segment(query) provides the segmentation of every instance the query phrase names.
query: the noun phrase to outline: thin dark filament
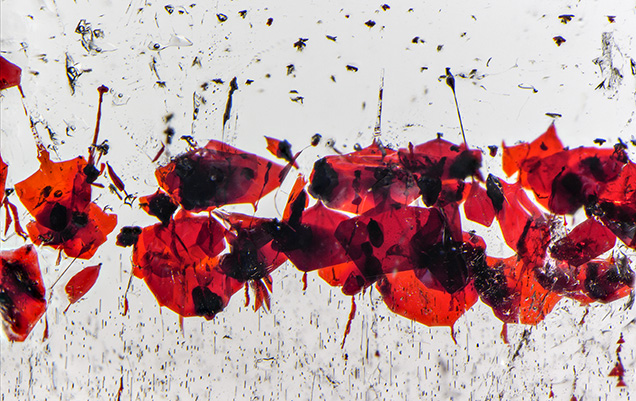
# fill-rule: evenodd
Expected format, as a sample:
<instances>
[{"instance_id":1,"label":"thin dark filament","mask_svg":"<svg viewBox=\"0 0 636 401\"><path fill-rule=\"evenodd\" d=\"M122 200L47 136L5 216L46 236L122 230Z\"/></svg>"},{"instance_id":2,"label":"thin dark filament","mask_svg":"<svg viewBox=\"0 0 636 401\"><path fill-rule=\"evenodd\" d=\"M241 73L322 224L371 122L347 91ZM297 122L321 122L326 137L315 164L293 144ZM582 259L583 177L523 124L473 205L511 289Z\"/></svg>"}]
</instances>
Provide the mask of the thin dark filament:
<instances>
[{"instance_id":1,"label":"thin dark filament","mask_svg":"<svg viewBox=\"0 0 636 401\"><path fill-rule=\"evenodd\" d=\"M446 71L446 82L448 86L452 89L453 94L459 121L462 134L463 140L467 149L468 147L465 135L464 129L460 112L456 95L455 84L455 79L449 68L447 66Z\"/></svg>"},{"instance_id":2,"label":"thin dark filament","mask_svg":"<svg viewBox=\"0 0 636 401\"><path fill-rule=\"evenodd\" d=\"M47 303L47 310L49 305L53 295L53 289L55 286L65 274L74 263L77 259L77 257L75 257L64 270L53 283L49 289L49 297Z\"/></svg>"},{"instance_id":3,"label":"thin dark filament","mask_svg":"<svg viewBox=\"0 0 636 401\"><path fill-rule=\"evenodd\" d=\"M373 133L374 138L376 138L381 136L381 125L382 103L383 99L384 77L384 70L382 70L381 78L381 82L379 91L378 106L378 112L377 117L376 124L374 128L374 135Z\"/></svg>"},{"instance_id":4,"label":"thin dark filament","mask_svg":"<svg viewBox=\"0 0 636 401\"><path fill-rule=\"evenodd\" d=\"M95 155L95 151L97 144L100 126L100 122L101 118L102 110L103 97L104 93L108 91L108 88L103 85L98 88L99 96L98 110L97 114L95 130L91 147L89 157L88 163L91 164L93 163Z\"/></svg>"},{"instance_id":5,"label":"thin dark filament","mask_svg":"<svg viewBox=\"0 0 636 401\"><path fill-rule=\"evenodd\" d=\"M231 115L232 103L232 97L234 93L238 88L237 80L236 76L231 80L225 110L223 116L222 138L222 142L224 143L226 127Z\"/></svg>"}]
</instances>

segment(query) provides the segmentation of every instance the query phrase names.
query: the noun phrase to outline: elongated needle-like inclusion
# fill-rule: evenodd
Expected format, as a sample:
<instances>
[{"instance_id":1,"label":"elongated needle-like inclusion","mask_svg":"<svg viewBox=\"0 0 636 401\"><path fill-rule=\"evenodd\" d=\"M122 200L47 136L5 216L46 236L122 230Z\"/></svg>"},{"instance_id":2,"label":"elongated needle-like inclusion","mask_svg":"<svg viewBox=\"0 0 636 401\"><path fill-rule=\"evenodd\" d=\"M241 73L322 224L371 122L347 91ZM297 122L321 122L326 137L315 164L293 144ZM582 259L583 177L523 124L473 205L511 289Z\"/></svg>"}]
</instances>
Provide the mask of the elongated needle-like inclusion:
<instances>
[{"instance_id":1,"label":"elongated needle-like inclusion","mask_svg":"<svg viewBox=\"0 0 636 401\"><path fill-rule=\"evenodd\" d=\"M448 86L452 89L453 94L460 125L461 130L464 143L467 149L468 148L460 112L458 105L458 102L456 94L455 84L455 80L454 76L451 72L449 67L446 67L446 82Z\"/></svg>"}]
</instances>

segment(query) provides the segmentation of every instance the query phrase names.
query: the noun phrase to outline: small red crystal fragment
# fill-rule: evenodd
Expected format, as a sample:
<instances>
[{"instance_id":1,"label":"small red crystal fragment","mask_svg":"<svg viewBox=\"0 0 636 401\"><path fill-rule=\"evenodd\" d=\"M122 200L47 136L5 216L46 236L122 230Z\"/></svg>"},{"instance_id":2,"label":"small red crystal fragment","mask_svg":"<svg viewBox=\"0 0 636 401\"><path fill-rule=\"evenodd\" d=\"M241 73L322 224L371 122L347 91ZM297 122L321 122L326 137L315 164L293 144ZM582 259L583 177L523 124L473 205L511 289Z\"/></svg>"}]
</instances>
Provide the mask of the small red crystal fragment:
<instances>
[{"instance_id":1,"label":"small red crystal fragment","mask_svg":"<svg viewBox=\"0 0 636 401\"><path fill-rule=\"evenodd\" d=\"M4 200L5 194L5 188L8 171L8 166L3 160L1 154L0 155L0 203Z\"/></svg>"},{"instance_id":2,"label":"small red crystal fragment","mask_svg":"<svg viewBox=\"0 0 636 401\"><path fill-rule=\"evenodd\" d=\"M295 160L295 157L291 149L291 144L286 140L282 141L278 139L267 137L265 137L267 144L267 148L270 153L278 158L282 159L292 164L296 169L298 166Z\"/></svg>"},{"instance_id":3,"label":"small red crystal fragment","mask_svg":"<svg viewBox=\"0 0 636 401\"><path fill-rule=\"evenodd\" d=\"M4 57L0 56L0 90L9 88L20 85L21 79L21 68L11 63L7 60Z\"/></svg>"},{"instance_id":4,"label":"small red crystal fragment","mask_svg":"<svg viewBox=\"0 0 636 401\"><path fill-rule=\"evenodd\" d=\"M66 285L65 289L69 302L69 307L83 297L94 285L99 275L101 264L98 265L86 267L71 278Z\"/></svg>"},{"instance_id":5,"label":"small red crystal fragment","mask_svg":"<svg viewBox=\"0 0 636 401\"><path fill-rule=\"evenodd\" d=\"M464 204L464 212L467 219L475 222L487 227L490 227L495 217L495 210L492 201L488 198L486 189L485 189L477 183L473 182L467 198Z\"/></svg>"},{"instance_id":6,"label":"small red crystal fragment","mask_svg":"<svg viewBox=\"0 0 636 401\"><path fill-rule=\"evenodd\" d=\"M311 271L346 262L349 260L344 249L335 236L335 231L339 224L348 219L345 214L329 209L320 202L306 210L307 200L307 195L303 188L304 180L299 178L291 193L281 222L270 224L270 231L274 239L272 246L275 250L283 252L298 269L305 272Z\"/></svg>"},{"instance_id":7,"label":"small red crystal fragment","mask_svg":"<svg viewBox=\"0 0 636 401\"><path fill-rule=\"evenodd\" d=\"M616 236L607 228L598 222L593 217L578 225L565 237L557 241L550 249L550 253L554 258L565 261L574 266L579 266L604 253L612 249L616 241Z\"/></svg>"},{"instance_id":8,"label":"small red crystal fragment","mask_svg":"<svg viewBox=\"0 0 636 401\"><path fill-rule=\"evenodd\" d=\"M445 291L430 289L419 280L413 271L405 271L385 275L376 285L383 297L385 303L393 312L428 326L447 326L452 327L459 318L476 303L478 296L472 284L468 285L460 291L451 294Z\"/></svg>"},{"instance_id":9,"label":"small red crystal fragment","mask_svg":"<svg viewBox=\"0 0 636 401\"><path fill-rule=\"evenodd\" d=\"M414 269L413 253L411 243L414 236L419 233L418 242L419 248L424 252L423 245L432 245L441 241L444 229L443 218L438 210L415 207L400 207L396 209L390 208L385 211L378 211L372 210L359 216L341 222L335 232L335 236L344 248L351 259L356 265L361 275L353 274L348 277L343 287L343 293L356 293L380 279L384 273Z\"/></svg>"},{"instance_id":10,"label":"small red crystal fragment","mask_svg":"<svg viewBox=\"0 0 636 401\"><path fill-rule=\"evenodd\" d=\"M351 296L351 309L348 318L343 336L343 340L341 344L341 349L344 349L345 342L347 337L350 332L352 323L356 313L357 309L357 307L355 301L355 297Z\"/></svg>"},{"instance_id":11,"label":"small red crystal fragment","mask_svg":"<svg viewBox=\"0 0 636 401\"><path fill-rule=\"evenodd\" d=\"M171 163L156 170L156 176L160 186L186 210L197 212L205 210L211 210L219 206L230 204L249 203L256 205L261 198L272 191L280 185L279 177L283 167L256 155L244 152L218 141L212 140L205 147L192 150L175 158Z\"/></svg>"},{"instance_id":12,"label":"small red crystal fragment","mask_svg":"<svg viewBox=\"0 0 636 401\"><path fill-rule=\"evenodd\" d=\"M560 299L561 295L545 289L535 278L531 268L514 256L504 259L487 257L485 263L473 265L474 279L474 284L483 302L492 307L496 316L505 323L537 324L549 313Z\"/></svg>"},{"instance_id":13,"label":"small red crystal fragment","mask_svg":"<svg viewBox=\"0 0 636 401\"><path fill-rule=\"evenodd\" d=\"M344 155L328 156L317 161L314 165L310 179L309 193L316 198L324 202L326 206L343 211L357 213L363 213L381 204L390 203L409 204L417 197L419 191L413 176L403 170L396 164L395 151L382 147L375 141L372 145L359 151Z\"/></svg>"},{"instance_id":14,"label":"small red crystal fragment","mask_svg":"<svg viewBox=\"0 0 636 401\"><path fill-rule=\"evenodd\" d=\"M41 149L38 157L41 164L39 170L25 180L15 185L16 192L23 204L36 220L27 225L27 230L31 239L36 245L43 244L59 249L63 249L68 256L89 259L106 240L106 236L116 227L117 215L106 213L91 200L91 185L89 181L90 165L81 157L61 162L51 162L48 151Z\"/></svg>"},{"instance_id":15,"label":"small red crystal fragment","mask_svg":"<svg viewBox=\"0 0 636 401\"><path fill-rule=\"evenodd\" d=\"M219 268L219 254L224 248L225 229L213 218L200 216L193 216L186 212L181 212L165 226L160 223L144 228L133 249L133 275L144 280L161 306L165 306L182 316L202 316L208 320L212 318L226 306L231 296L242 287L244 283L226 276Z\"/></svg>"},{"instance_id":16,"label":"small red crystal fragment","mask_svg":"<svg viewBox=\"0 0 636 401\"><path fill-rule=\"evenodd\" d=\"M551 124L546 132L530 143L523 143L518 145L507 147L504 142L502 145L503 150L502 157L503 169L507 176L510 176L519 170L522 163L526 160L541 159L563 150L563 146L560 140L557 136L554 124Z\"/></svg>"},{"instance_id":17,"label":"small red crystal fragment","mask_svg":"<svg viewBox=\"0 0 636 401\"><path fill-rule=\"evenodd\" d=\"M115 172L113 168L111 167L109 163L106 163L108 171L108 173L113 183L118 190L122 191L126 190L123 182Z\"/></svg>"},{"instance_id":18,"label":"small red crystal fragment","mask_svg":"<svg viewBox=\"0 0 636 401\"><path fill-rule=\"evenodd\" d=\"M117 216L113 214L107 214L98 206L91 202L84 210L74 210L70 216L68 211L61 203L56 203L53 207L50 215L56 218L63 215L64 219L60 225L50 228L36 221L27 224L27 231L34 244L38 245L42 244L63 250L67 256L83 259L90 259L101 245L106 242L107 236L117 226ZM65 212L58 212L60 210Z\"/></svg>"},{"instance_id":19,"label":"small red crystal fragment","mask_svg":"<svg viewBox=\"0 0 636 401\"><path fill-rule=\"evenodd\" d=\"M231 224L231 228L226 233L226 240L230 247L229 252L221 256L219 267L222 272L229 277L243 283L248 283L256 291L255 306L255 311L263 304L269 308L269 290L271 290L271 279L269 275L286 260L286 255L274 249L272 242L273 238L270 227L272 220L254 217L237 213L225 214L216 211L215 213Z\"/></svg>"},{"instance_id":20,"label":"small red crystal fragment","mask_svg":"<svg viewBox=\"0 0 636 401\"><path fill-rule=\"evenodd\" d=\"M0 252L0 259L2 264L0 274L0 313L2 314L4 330L10 341L24 341L46 310L45 290L36 251L33 245L26 245L16 250Z\"/></svg>"}]
</instances>

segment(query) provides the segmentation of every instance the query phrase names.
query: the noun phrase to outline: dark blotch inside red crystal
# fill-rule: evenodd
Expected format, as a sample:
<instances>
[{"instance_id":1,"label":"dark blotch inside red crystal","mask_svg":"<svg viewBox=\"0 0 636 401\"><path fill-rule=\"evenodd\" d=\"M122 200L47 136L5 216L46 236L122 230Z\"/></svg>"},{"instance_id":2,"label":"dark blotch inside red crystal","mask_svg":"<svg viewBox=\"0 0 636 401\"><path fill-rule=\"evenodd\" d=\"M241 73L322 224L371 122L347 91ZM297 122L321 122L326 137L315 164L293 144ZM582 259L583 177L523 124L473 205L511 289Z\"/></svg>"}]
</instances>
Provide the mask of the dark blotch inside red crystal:
<instances>
[{"instance_id":1,"label":"dark blotch inside red crystal","mask_svg":"<svg viewBox=\"0 0 636 401\"><path fill-rule=\"evenodd\" d=\"M313 176L309 186L309 191L313 197L327 201L331 199L334 190L338 185L339 181L338 174L331 165L327 162L326 158L322 158L314 164Z\"/></svg>"},{"instance_id":2,"label":"dark blotch inside red crystal","mask_svg":"<svg viewBox=\"0 0 636 401\"><path fill-rule=\"evenodd\" d=\"M195 313L199 316L205 317L207 319L211 319L218 313L222 311L224 307L222 298L218 295L212 292L208 287L199 286L192 289L192 298L193 300Z\"/></svg>"}]
</instances>

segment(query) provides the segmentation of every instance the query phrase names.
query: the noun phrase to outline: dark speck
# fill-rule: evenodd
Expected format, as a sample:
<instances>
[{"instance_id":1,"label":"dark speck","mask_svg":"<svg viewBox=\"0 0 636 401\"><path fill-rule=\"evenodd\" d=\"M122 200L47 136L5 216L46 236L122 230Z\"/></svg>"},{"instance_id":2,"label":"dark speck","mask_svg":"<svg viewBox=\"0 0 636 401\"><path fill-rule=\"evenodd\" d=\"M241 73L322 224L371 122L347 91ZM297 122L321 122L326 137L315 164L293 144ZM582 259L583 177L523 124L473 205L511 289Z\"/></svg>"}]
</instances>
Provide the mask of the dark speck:
<instances>
[{"instance_id":1,"label":"dark speck","mask_svg":"<svg viewBox=\"0 0 636 401\"><path fill-rule=\"evenodd\" d=\"M241 170L241 174L244 178L248 180L252 180L255 178L256 174L254 170L246 167Z\"/></svg>"},{"instance_id":2,"label":"dark speck","mask_svg":"<svg viewBox=\"0 0 636 401\"><path fill-rule=\"evenodd\" d=\"M85 227L88 223L88 216L85 212L74 211L72 217L72 221L76 226L81 227Z\"/></svg>"},{"instance_id":3,"label":"dark speck","mask_svg":"<svg viewBox=\"0 0 636 401\"><path fill-rule=\"evenodd\" d=\"M390 9L390 6L388 4L384 4L381 7L384 11L388 11L386 10Z\"/></svg>"},{"instance_id":4,"label":"dark speck","mask_svg":"<svg viewBox=\"0 0 636 401\"><path fill-rule=\"evenodd\" d=\"M371 218L367 226L367 231L369 236L369 240L372 246L376 248L381 247L384 241L384 236L381 227L378 222Z\"/></svg>"},{"instance_id":5,"label":"dark speck","mask_svg":"<svg viewBox=\"0 0 636 401\"><path fill-rule=\"evenodd\" d=\"M164 131L165 136L166 134L166 140L167 144L171 144L172 142L173 136L174 138L175 133L174 129L172 127L167 127Z\"/></svg>"},{"instance_id":6,"label":"dark speck","mask_svg":"<svg viewBox=\"0 0 636 401\"><path fill-rule=\"evenodd\" d=\"M65 229L68 224L68 209L64 206L58 203L56 203L51 210L49 217L49 228L54 231L60 232Z\"/></svg>"},{"instance_id":7,"label":"dark speck","mask_svg":"<svg viewBox=\"0 0 636 401\"><path fill-rule=\"evenodd\" d=\"M449 169L449 173L452 178L463 179L469 176L475 175L479 169L481 165L481 163L479 159L469 151L465 150L457 156L451 165Z\"/></svg>"},{"instance_id":8,"label":"dark speck","mask_svg":"<svg viewBox=\"0 0 636 401\"><path fill-rule=\"evenodd\" d=\"M333 190L338 186L339 180L338 174L328 162L324 158L317 161L314 165L314 174L310 183L309 190L310 194L315 197L324 200L328 202L331 198Z\"/></svg>"},{"instance_id":9,"label":"dark speck","mask_svg":"<svg viewBox=\"0 0 636 401\"><path fill-rule=\"evenodd\" d=\"M266 23L267 26L271 26L273 22L273 18L270 17L270 19L269 17Z\"/></svg>"},{"instance_id":10,"label":"dark speck","mask_svg":"<svg viewBox=\"0 0 636 401\"><path fill-rule=\"evenodd\" d=\"M546 116L553 118L562 117L562 115L558 113L547 112L546 114L545 112Z\"/></svg>"},{"instance_id":11,"label":"dark speck","mask_svg":"<svg viewBox=\"0 0 636 401\"><path fill-rule=\"evenodd\" d=\"M176 210L178 206L174 203L168 195L164 193L160 193L155 196L152 196L148 205L149 214L157 217L163 224L167 226L169 222L171 217Z\"/></svg>"},{"instance_id":12,"label":"dark speck","mask_svg":"<svg viewBox=\"0 0 636 401\"><path fill-rule=\"evenodd\" d=\"M221 297L215 293L211 292L208 287L199 286L194 288L192 291L192 296L195 312L197 315L205 317L207 319L211 319L224 308L223 301Z\"/></svg>"},{"instance_id":13,"label":"dark speck","mask_svg":"<svg viewBox=\"0 0 636 401\"><path fill-rule=\"evenodd\" d=\"M369 20L364 24L366 25L370 28L374 27L376 25L375 21L371 20Z\"/></svg>"},{"instance_id":14,"label":"dark speck","mask_svg":"<svg viewBox=\"0 0 636 401\"><path fill-rule=\"evenodd\" d=\"M420 190L420 194L425 205L429 207L436 203L438 199L441 192L442 186L441 180L436 177L431 177L423 176L418 179L417 184Z\"/></svg>"},{"instance_id":15,"label":"dark speck","mask_svg":"<svg viewBox=\"0 0 636 401\"><path fill-rule=\"evenodd\" d=\"M498 212L502 210L505 199L501 182L499 179L491 174L489 174L486 183L487 192L487 196L489 197L496 212Z\"/></svg>"},{"instance_id":16,"label":"dark speck","mask_svg":"<svg viewBox=\"0 0 636 401\"><path fill-rule=\"evenodd\" d=\"M351 65L347 65L346 68L349 71L356 72L358 71L358 67Z\"/></svg>"},{"instance_id":17,"label":"dark speck","mask_svg":"<svg viewBox=\"0 0 636 401\"><path fill-rule=\"evenodd\" d=\"M224 22L227 21L228 17L225 14L219 13L215 15L217 16L217 18L220 22Z\"/></svg>"},{"instance_id":18,"label":"dark speck","mask_svg":"<svg viewBox=\"0 0 636 401\"><path fill-rule=\"evenodd\" d=\"M554 42L559 46L566 42L566 39L561 36L556 36L554 37L553 38Z\"/></svg>"},{"instance_id":19,"label":"dark speck","mask_svg":"<svg viewBox=\"0 0 636 401\"><path fill-rule=\"evenodd\" d=\"M100 173L100 172L95 166L91 164L88 164L84 167L83 172L86 176L86 182L91 183L93 183L98 177Z\"/></svg>"},{"instance_id":20,"label":"dark speck","mask_svg":"<svg viewBox=\"0 0 636 401\"><path fill-rule=\"evenodd\" d=\"M596 138L594 141L594 143L600 145L598 146L602 146L606 141L605 139L600 138Z\"/></svg>"},{"instance_id":21,"label":"dark speck","mask_svg":"<svg viewBox=\"0 0 636 401\"><path fill-rule=\"evenodd\" d=\"M138 238L142 231L140 227L136 226L127 226L122 228L120 232L117 236L117 240L116 244L121 247L127 247L132 246L136 244L138 240Z\"/></svg>"},{"instance_id":22,"label":"dark speck","mask_svg":"<svg viewBox=\"0 0 636 401\"><path fill-rule=\"evenodd\" d=\"M298 41L293 44L293 45L298 51L302 51L306 46L306 42L309 40L306 38L299 38Z\"/></svg>"}]
</instances>

